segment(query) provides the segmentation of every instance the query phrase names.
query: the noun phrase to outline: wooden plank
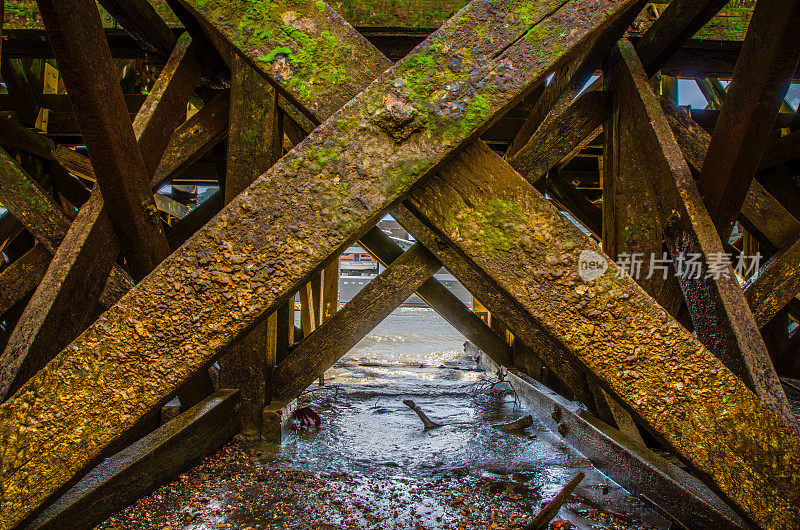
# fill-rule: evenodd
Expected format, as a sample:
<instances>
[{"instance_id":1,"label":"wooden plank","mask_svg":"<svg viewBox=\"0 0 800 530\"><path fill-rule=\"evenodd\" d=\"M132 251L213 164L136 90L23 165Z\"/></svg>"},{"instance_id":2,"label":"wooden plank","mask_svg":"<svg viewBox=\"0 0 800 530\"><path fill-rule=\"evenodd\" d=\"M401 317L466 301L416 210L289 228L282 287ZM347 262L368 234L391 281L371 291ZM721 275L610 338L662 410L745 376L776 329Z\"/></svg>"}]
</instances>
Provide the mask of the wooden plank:
<instances>
[{"instance_id":1,"label":"wooden plank","mask_svg":"<svg viewBox=\"0 0 800 530\"><path fill-rule=\"evenodd\" d=\"M574 359L579 362L654 435L694 467L714 487L759 525L773 529L795 526L800 518L800 509L790 500L800 495L800 462L799 437L732 373L629 278L619 278L617 266L601 254L601 250L490 151L474 143L468 149L482 149L486 163L484 167L453 171L459 167L451 164L413 190L406 202L437 235L454 244L466 259L481 267L484 282L508 292L526 314L564 345ZM581 252L585 263L589 257L609 264L601 277L583 281L578 274Z\"/></svg>"},{"instance_id":2,"label":"wooden plank","mask_svg":"<svg viewBox=\"0 0 800 530\"><path fill-rule=\"evenodd\" d=\"M795 218L757 181L753 179L741 211L741 217L748 231L757 234L776 248L783 248L800 238L800 222ZM687 162L696 172L700 171L711 139L710 135L684 112L669 101L662 99L661 105Z\"/></svg>"},{"instance_id":3,"label":"wooden plank","mask_svg":"<svg viewBox=\"0 0 800 530\"><path fill-rule=\"evenodd\" d=\"M70 220L61 208L43 188L20 167L16 160L11 157L6 151L0 148L0 177L2 184L0 188L0 202L50 253L54 253L69 228Z\"/></svg>"},{"instance_id":4,"label":"wooden plank","mask_svg":"<svg viewBox=\"0 0 800 530\"><path fill-rule=\"evenodd\" d=\"M766 326L773 317L800 293L800 240L786 248L782 249L769 260L759 274L743 286L746 299L758 325L762 327Z\"/></svg>"},{"instance_id":5,"label":"wooden plank","mask_svg":"<svg viewBox=\"0 0 800 530\"><path fill-rule=\"evenodd\" d=\"M168 240L170 244L170 248L174 251L218 213L223 208L223 193L218 191L194 209L185 217L175 224L168 233Z\"/></svg>"},{"instance_id":6,"label":"wooden plank","mask_svg":"<svg viewBox=\"0 0 800 530\"><path fill-rule=\"evenodd\" d=\"M636 49L641 61L645 66L646 71L649 77L662 68L673 54L678 49L702 27L716 15L718 11L727 4L727 0L677 0L670 3L637 42Z\"/></svg>"},{"instance_id":7,"label":"wooden plank","mask_svg":"<svg viewBox=\"0 0 800 530\"><path fill-rule=\"evenodd\" d=\"M422 245L416 244L405 252L353 297L339 312L309 335L277 366L274 377L277 384L276 392L278 399L287 401L295 398L327 369L346 353L414 292L440 268L440 264Z\"/></svg>"},{"instance_id":8,"label":"wooden plank","mask_svg":"<svg viewBox=\"0 0 800 530\"><path fill-rule=\"evenodd\" d=\"M95 468L82 480L46 509L30 526L37 528L91 528L101 523L107 518L198 464L232 438L239 430L237 410L241 404L241 393L237 390L221 390L176 417L145 437L107 459Z\"/></svg>"},{"instance_id":9,"label":"wooden plank","mask_svg":"<svg viewBox=\"0 0 800 530\"><path fill-rule=\"evenodd\" d=\"M107 278L120 252L120 246L104 198L97 188L66 233L37 289L14 330L0 359L0 400L9 396L84 330L94 320L96 307ZM152 91L133 123L136 139L142 143L141 156L147 168L152 171L181 118L183 111L199 75L199 68L189 39L181 39L173 56L164 68ZM106 297L114 295L117 299L134 284L120 270L115 270L110 283L122 288L105 290Z\"/></svg>"},{"instance_id":10,"label":"wooden plank","mask_svg":"<svg viewBox=\"0 0 800 530\"><path fill-rule=\"evenodd\" d=\"M338 311L339 299L339 260L337 256L324 270L323 275L322 302L322 314L321 323L327 321Z\"/></svg>"},{"instance_id":11,"label":"wooden plank","mask_svg":"<svg viewBox=\"0 0 800 530\"><path fill-rule=\"evenodd\" d=\"M229 94L227 91L217 95L195 114L178 127L174 132L153 176L151 182L154 188L164 181L178 176L212 148L225 138L228 133L229 107Z\"/></svg>"},{"instance_id":12,"label":"wooden plank","mask_svg":"<svg viewBox=\"0 0 800 530\"><path fill-rule=\"evenodd\" d=\"M101 216L97 210L102 208L102 201L90 201L79 213L42 277L41 281L16 326L0 358L0 400L4 400L18 390L21 385L40 369L46 365L55 354L67 345L94 320L95 309L119 248L108 242L116 237L108 216Z\"/></svg>"},{"instance_id":13,"label":"wooden plank","mask_svg":"<svg viewBox=\"0 0 800 530\"><path fill-rule=\"evenodd\" d=\"M99 0L101 4L122 28L126 30L137 43L144 49L166 60L171 54L176 42L175 35L147 0Z\"/></svg>"},{"instance_id":14,"label":"wooden plank","mask_svg":"<svg viewBox=\"0 0 800 530\"><path fill-rule=\"evenodd\" d=\"M282 126L277 104L277 92L241 58L237 57L232 62L232 75L226 172L224 186L226 204L232 200L278 160L282 154ZM225 388L240 388L242 392L242 404L239 413L243 436L259 439L262 422L262 412L267 402L270 384L266 377L265 366L271 367L275 365L275 359L269 359L269 351L276 338L270 336L269 319L263 319L245 336L231 345L224 357L220 359L220 383ZM273 323L272 334L277 332Z\"/></svg>"},{"instance_id":15,"label":"wooden plank","mask_svg":"<svg viewBox=\"0 0 800 530\"><path fill-rule=\"evenodd\" d=\"M410 233L437 257L446 268L472 293L479 298L481 302L493 315L497 315L510 329L515 336L515 340L520 340L561 380L560 384L578 400L584 403L589 403L593 400L586 379L580 367L573 364L566 356L566 352L558 339L544 331L536 322L525 315L514 298L506 291L486 281L485 273L463 258L453 246L448 244L429 229L404 207L395 207L392 214ZM489 147L482 147L467 150L477 152L478 156L470 154L458 161L458 166L480 168L487 163L480 152L488 152ZM464 166L467 162L471 166Z\"/></svg>"},{"instance_id":16,"label":"wooden plank","mask_svg":"<svg viewBox=\"0 0 800 530\"><path fill-rule=\"evenodd\" d=\"M728 257L698 190L693 176L685 161L633 47L629 42L621 41L612 55L611 79L621 114L628 116L631 137L637 139L625 148L631 151L638 148L642 154L638 171L648 170L654 193L659 199L655 210L664 228L664 236L676 270L680 272L682 259L698 256L701 263L698 274L688 270L677 276L687 304L698 339L779 415L792 426L795 421L761 335L735 276Z\"/></svg>"},{"instance_id":17,"label":"wooden plank","mask_svg":"<svg viewBox=\"0 0 800 530\"><path fill-rule=\"evenodd\" d=\"M609 114L609 95L602 91L586 91L580 96L561 113L552 113L548 115L523 148L508 158L508 162L521 174L532 183L543 177L578 145L595 132Z\"/></svg>"},{"instance_id":18,"label":"wooden plank","mask_svg":"<svg viewBox=\"0 0 800 530\"><path fill-rule=\"evenodd\" d=\"M509 367L512 363L512 354L511 347L475 314L471 311L454 295L438 281L434 277L424 281L417 290L417 294L458 331L498 363ZM374 227L359 239L359 244L386 267L387 267L402 255L403 250L379 228Z\"/></svg>"},{"instance_id":19,"label":"wooden plank","mask_svg":"<svg viewBox=\"0 0 800 530\"><path fill-rule=\"evenodd\" d=\"M116 76L95 3L89 0L54 1L41 0L38 4L78 122L112 221L125 253L131 273L137 280L143 277L170 252L149 185L149 176L133 130Z\"/></svg>"},{"instance_id":20,"label":"wooden plank","mask_svg":"<svg viewBox=\"0 0 800 530\"><path fill-rule=\"evenodd\" d=\"M760 0L756 6L725 98L698 181L699 188L712 219L723 238L728 236L732 224L739 214L762 155L770 139L772 129L789 83L800 58L800 42L796 37L796 28L800 26L800 6L796 2L780 0Z\"/></svg>"},{"instance_id":21,"label":"wooden plank","mask_svg":"<svg viewBox=\"0 0 800 530\"><path fill-rule=\"evenodd\" d=\"M4 493L1 503L9 526L31 515L45 500L58 492L136 420L160 405L184 381L221 353L221 349L252 326L262 315L276 309L331 257L341 251L426 173L467 140L478 135L491 119L520 101L552 70L621 14L631 1L609 2L603 12L588 8L587 0L530 4L514 1L498 6L474 2L408 57L374 83L227 206L221 213L102 317L0 408L0 436L6 449L0 475ZM472 49L473 61L458 73L482 78L480 86L466 83L450 94L479 104L469 113L454 115L440 106L435 92L452 82L454 60L463 48ZM63 420L49 424L55 429L18 430L28 414L42 420L57 412ZM425 134L402 127L404 111L434 118L419 124ZM164 328L162 307L169 307L170 317L193 325ZM91 419L93 407L103 408L103 422L99 425ZM131 370L137 370L135 395L130 389ZM28 384L47 391L33 395L25 391ZM387 93L396 93L397 102L383 99ZM181 355L163 356L167 346ZM83 432L79 441L65 432ZM88 431L77 425L85 421L93 425ZM234 256L239 267L226 268ZM90 361L99 355L106 359L101 364ZM316 4L309 12L320 12Z\"/></svg>"},{"instance_id":22,"label":"wooden plank","mask_svg":"<svg viewBox=\"0 0 800 530\"><path fill-rule=\"evenodd\" d=\"M23 300L34 291L44 275L51 258L50 254L41 244L37 244L31 249L0 272L0 317L8 311L17 303Z\"/></svg>"}]
</instances>

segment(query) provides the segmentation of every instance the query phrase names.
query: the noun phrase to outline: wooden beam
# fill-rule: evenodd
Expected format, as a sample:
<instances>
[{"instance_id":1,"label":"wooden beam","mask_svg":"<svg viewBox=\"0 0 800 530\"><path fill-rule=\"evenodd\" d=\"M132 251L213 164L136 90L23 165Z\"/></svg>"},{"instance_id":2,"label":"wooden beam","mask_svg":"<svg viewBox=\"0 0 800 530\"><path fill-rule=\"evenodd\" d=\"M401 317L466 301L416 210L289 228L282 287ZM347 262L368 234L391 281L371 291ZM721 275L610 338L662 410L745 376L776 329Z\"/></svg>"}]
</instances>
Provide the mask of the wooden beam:
<instances>
[{"instance_id":1,"label":"wooden beam","mask_svg":"<svg viewBox=\"0 0 800 530\"><path fill-rule=\"evenodd\" d=\"M800 6L797 2L782 0L760 0L756 5L725 99L698 181L698 185L712 220L723 238L729 235L731 226L739 214L762 155L770 139L773 126L791 78L800 58L800 43L796 37L796 28L800 26Z\"/></svg>"},{"instance_id":2,"label":"wooden beam","mask_svg":"<svg viewBox=\"0 0 800 530\"><path fill-rule=\"evenodd\" d=\"M392 214L410 233L436 256L441 262L493 315L497 315L509 328L515 336L515 340L520 340L559 378L565 388L578 400L584 403L592 402L591 394L585 376L580 368L572 363L566 356L566 352L555 337L547 333L534 321L525 315L514 298L506 291L485 281L484 273L461 256L456 249L449 245L418 220L407 208L401 206L394 208ZM488 147L482 146L472 148L468 159L460 161L457 167L464 168L464 162L470 163L469 167L480 168L486 165L485 155L490 151Z\"/></svg>"},{"instance_id":3,"label":"wooden beam","mask_svg":"<svg viewBox=\"0 0 800 530\"><path fill-rule=\"evenodd\" d=\"M165 424L140 440L105 460L95 468L82 480L46 509L31 525L36 528L91 528L196 465L231 439L240 430L237 410L241 405L241 393L237 390L221 390Z\"/></svg>"},{"instance_id":4,"label":"wooden beam","mask_svg":"<svg viewBox=\"0 0 800 530\"><path fill-rule=\"evenodd\" d=\"M601 210L561 175L553 170L544 182L544 188L550 196L590 231L598 240L602 240L603 214Z\"/></svg>"},{"instance_id":5,"label":"wooden beam","mask_svg":"<svg viewBox=\"0 0 800 530\"><path fill-rule=\"evenodd\" d=\"M147 167L138 146L115 74L111 56L95 3L89 0L54 1L40 0L38 4L76 116L107 206L107 210L123 248L132 274L137 280L142 278L170 253L150 188Z\"/></svg>"},{"instance_id":6,"label":"wooden beam","mask_svg":"<svg viewBox=\"0 0 800 530\"><path fill-rule=\"evenodd\" d=\"M774 138L772 140L766 149L759 163L758 171L763 171L781 164L795 160L800 159L800 130L796 130L787 135Z\"/></svg>"},{"instance_id":7,"label":"wooden beam","mask_svg":"<svg viewBox=\"0 0 800 530\"><path fill-rule=\"evenodd\" d=\"M424 281L417 290L417 294L459 332L499 364L506 366L512 366L512 348L474 313L467 308L464 304L434 277ZM377 259L386 267L390 265L403 254L403 250L379 228L374 227L359 239L359 244Z\"/></svg>"},{"instance_id":8,"label":"wooden beam","mask_svg":"<svg viewBox=\"0 0 800 530\"><path fill-rule=\"evenodd\" d=\"M370 331L411 295L440 268L440 264L422 245L416 244L405 252L360 291L340 311L305 338L277 367L275 372L276 392L279 399L288 401L295 398L327 369L359 342Z\"/></svg>"},{"instance_id":9,"label":"wooden beam","mask_svg":"<svg viewBox=\"0 0 800 530\"><path fill-rule=\"evenodd\" d=\"M800 292L800 239L793 244L775 254L764 266L757 276L744 285L744 294L758 325L763 327Z\"/></svg>"},{"instance_id":10,"label":"wooden beam","mask_svg":"<svg viewBox=\"0 0 800 530\"><path fill-rule=\"evenodd\" d=\"M337 256L323 271L322 306L322 312L321 323L327 321L338 311L339 301L339 260Z\"/></svg>"},{"instance_id":11,"label":"wooden beam","mask_svg":"<svg viewBox=\"0 0 800 530\"><path fill-rule=\"evenodd\" d=\"M645 69L649 77L662 68L672 55L687 41L692 37L727 4L727 0L677 0L671 2L637 42L636 49L641 61L645 65Z\"/></svg>"},{"instance_id":12,"label":"wooden beam","mask_svg":"<svg viewBox=\"0 0 800 530\"><path fill-rule=\"evenodd\" d=\"M84 330L94 320L96 307L107 278L120 252L120 246L104 198L99 189L95 189L87 204L82 208L54 254L53 260L15 329L0 359L0 401L9 396ZM141 143L141 156L148 170L152 172L171 135L180 121L190 95L199 76L199 68L189 40L183 38L176 48L176 52L164 68L150 95L134 121L135 138ZM124 286L121 293L108 293L120 296L134 284L115 270L113 284Z\"/></svg>"},{"instance_id":13,"label":"wooden beam","mask_svg":"<svg viewBox=\"0 0 800 530\"><path fill-rule=\"evenodd\" d=\"M0 188L0 202L51 254L55 252L69 227L70 220L61 208L43 188L20 167L16 160L11 157L6 151L0 148L0 180L2 184Z\"/></svg>"},{"instance_id":14,"label":"wooden beam","mask_svg":"<svg viewBox=\"0 0 800 530\"><path fill-rule=\"evenodd\" d=\"M116 21L142 48L164 59L169 58L176 43L176 39L172 31L147 0L100 0L100 3Z\"/></svg>"},{"instance_id":15,"label":"wooden beam","mask_svg":"<svg viewBox=\"0 0 800 530\"><path fill-rule=\"evenodd\" d=\"M630 273L639 285L673 316L677 315L684 300L675 277L675 270L670 266L668 272L654 271L653 265L664 266L663 246L665 225L659 210L660 195L651 183L653 179L649 159L652 155L640 147L639 131L629 108L631 93L617 91L607 67L604 72L606 89L613 93L613 109L604 127L603 190L602 217L603 235L603 251L620 263L622 259L627 259ZM642 274L637 276L635 268L641 266Z\"/></svg>"},{"instance_id":16,"label":"wooden beam","mask_svg":"<svg viewBox=\"0 0 800 530\"><path fill-rule=\"evenodd\" d=\"M565 4L508 2L500 6L475 2L356 98L332 120L326 122L222 211L215 219L151 274L0 408L0 437L6 449L2 468L4 526L14 525L33 514L37 508L95 460L110 443L221 353L221 349L252 326L262 315L278 308L315 272L371 225L416 182L465 142L479 134L490 121L526 96L553 69L623 13L631 0L610 1L601 12L588 0L570 0ZM481 85L463 84L451 96L486 103L470 113L456 116L440 107L434 94L452 83L454 60L462 47L473 49L473 61L461 74L481 77ZM307 53L309 61L321 60L317 72L330 72L331 67L370 64L361 53L357 63L343 47L336 47L346 55L321 58ZM254 3L205 2L202 16L226 17ZM169 304L170 318L194 324L164 328L163 302L180 298L180 304ZM53 428L19 432L28 415ZM293 16L319 15L320 5L292 6ZM251 64L263 71L273 71L286 61L277 53L271 62ZM117 374L133 374L139 383L134 396ZM347 85L350 92L356 80L335 78L326 94L336 93L335 85ZM270 3L270 15L282 23L286 8ZM98 426L88 411L102 407L105 422ZM261 49L251 40L247 48L264 58L273 48ZM224 28L233 41L246 25ZM25 389L28 384L41 389L33 403ZM21 466L4 464L26 454ZM44 419L57 413L62 420L49 423ZM79 442L66 432L84 432ZM165 355L165 344L181 356ZM225 264L234 259L240 265L229 270ZM56 382L41 383L57 371ZM325 46L326 38L320 33L316 44ZM91 421L91 430L77 426ZM58 370L69 365L69 375ZM406 112L417 118L405 121ZM420 63L432 67L421 72ZM316 109L332 104L320 102ZM444 46L459 41L459 47ZM294 91L302 97L301 85Z\"/></svg>"},{"instance_id":17,"label":"wooden beam","mask_svg":"<svg viewBox=\"0 0 800 530\"><path fill-rule=\"evenodd\" d=\"M226 205L282 157L282 124L277 105L277 92L241 58L237 57L232 62L232 78L226 172L224 193ZM262 412L267 402L271 382L266 379L268 373L264 367L272 368L276 363L269 354L274 345L276 328L269 325L269 317L261 321L245 336L231 345L224 357L220 359L220 382L223 388L240 388L242 392L242 405L239 412L243 435L259 440L262 422Z\"/></svg>"},{"instance_id":18,"label":"wooden beam","mask_svg":"<svg viewBox=\"0 0 800 530\"><path fill-rule=\"evenodd\" d=\"M16 304L23 300L35 290L45 273L51 258L50 254L41 244L37 244L31 249L0 272L0 317L8 311Z\"/></svg>"},{"instance_id":19,"label":"wooden beam","mask_svg":"<svg viewBox=\"0 0 800 530\"><path fill-rule=\"evenodd\" d=\"M212 148L225 138L228 134L229 112L229 93L225 91L215 96L206 105L190 118L181 124L174 132L153 176L151 183L156 187L161 183L178 176Z\"/></svg>"},{"instance_id":20,"label":"wooden beam","mask_svg":"<svg viewBox=\"0 0 800 530\"><path fill-rule=\"evenodd\" d=\"M732 373L629 278L618 277L618 267L601 253L600 249L491 152L475 143L466 149L485 149L485 166L470 171L451 164L412 190L406 202L423 223L484 272L483 282L509 293L521 310L562 343L573 358L583 366L654 435L694 467L707 481L758 524L768 528L793 527L800 518L800 511L791 500L800 494L800 474L788 470L800 468L800 438ZM585 282L578 274L582 253L584 263L590 258L609 265L603 275Z\"/></svg>"},{"instance_id":21,"label":"wooden beam","mask_svg":"<svg viewBox=\"0 0 800 530\"><path fill-rule=\"evenodd\" d=\"M783 248L800 238L800 222L793 216L757 181L753 179L741 210L741 218L748 231L758 235L762 239L770 243L776 248ZM700 172L711 139L710 135L684 112L667 99L662 99L661 104L671 128L687 162L696 172Z\"/></svg>"},{"instance_id":22,"label":"wooden beam","mask_svg":"<svg viewBox=\"0 0 800 530\"><path fill-rule=\"evenodd\" d=\"M26 126L30 127L34 127L41 106L39 102L39 93L33 89L33 81L29 77L29 73L25 65L24 60L11 60L7 57L3 57L0 61L0 75L7 86L8 90L12 97L14 106L18 120Z\"/></svg>"},{"instance_id":23,"label":"wooden beam","mask_svg":"<svg viewBox=\"0 0 800 530\"><path fill-rule=\"evenodd\" d=\"M508 162L521 174L532 183L547 175L548 171L558 164L578 145L595 132L609 114L609 96L605 91L587 90L560 113L549 114L524 146L513 155L508 158Z\"/></svg>"},{"instance_id":24,"label":"wooden beam","mask_svg":"<svg viewBox=\"0 0 800 530\"><path fill-rule=\"evenodd\" d=\"M623 35L640 12L645 3L641 1L633 6L601 35L596 41L555 72L528 115L511 142L505 154L506 158L511 157L526 145L530 145L531 139L547 118L551 120L561 115L585 87L590 78L601 66L613 46Z\"/></svg>"},{"instance_id":25,"label":"wooden beam","mask_svg":"<svg viewBox=\"0 0 800 530\"><path fill-rule=\"evenodd\" d=\"M620 105L620 114L628 117L627 126L636 143L630 142L625 148L631 151L638 149L641 153L639 171L648 171L654 194L651 201L663 227L663 231L698 339L790 425L796 422L771 362L761 335L735 276L728 256L696 186L694 178L684 159L633 46L628 41L621 41L612 55L611 74L616 104ZM699 258L700 264L697 272L690 268L680 271L692 256Z\"/></svg>"}]
</instances>

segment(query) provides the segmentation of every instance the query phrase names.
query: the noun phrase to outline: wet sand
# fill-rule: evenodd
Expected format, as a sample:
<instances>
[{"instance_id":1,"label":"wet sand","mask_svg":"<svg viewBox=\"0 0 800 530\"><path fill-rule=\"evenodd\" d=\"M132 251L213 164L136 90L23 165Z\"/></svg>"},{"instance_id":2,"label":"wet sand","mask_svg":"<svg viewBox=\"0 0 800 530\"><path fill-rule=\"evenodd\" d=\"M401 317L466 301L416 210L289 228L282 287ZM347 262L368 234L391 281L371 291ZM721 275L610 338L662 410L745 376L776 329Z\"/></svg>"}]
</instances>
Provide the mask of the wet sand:
<instances>
[{"instance_id":1,"label":"wet sand","mask_svg":"<svg viewBox=\"0 0 800 530\"><path fill-rule=\"evenodd\" d=\"M504 433L490 425L512 420L526 414L515 403L513 391L499 384L490 392L486 374L477 370L475 361L463 354L463 338L429 310L397 311L326 374L327 387L304 394L301 404L309 404L321 413L324 422L319 429L298 426L280 447L235 440L185 475L101 524L104 529L309 528L521 528L581 470L588 475L556 518L570 521L573 528L668 528L668 523L653 510L593 468L589 461L538 422L521 433ZM410 398L443 427L424 432L418 416L401 402Z\"/></svg>"}]
</instances>

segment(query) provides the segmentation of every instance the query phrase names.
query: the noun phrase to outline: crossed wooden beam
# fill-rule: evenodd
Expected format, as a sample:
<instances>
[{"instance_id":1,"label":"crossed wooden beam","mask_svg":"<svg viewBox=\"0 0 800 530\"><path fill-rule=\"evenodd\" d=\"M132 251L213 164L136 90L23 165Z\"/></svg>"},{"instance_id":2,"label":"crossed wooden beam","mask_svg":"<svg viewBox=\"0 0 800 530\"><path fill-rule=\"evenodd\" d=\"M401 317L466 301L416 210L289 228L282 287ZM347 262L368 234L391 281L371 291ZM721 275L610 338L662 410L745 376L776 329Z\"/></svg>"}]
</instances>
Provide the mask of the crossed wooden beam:
<instances>
[{"instance_id":1,"label":"crossed wooden beam","mask_svg":"<svg viewBox=\"0 0 800 530\"><path fill-rule=\"evenodd\" d=\"M601 251L534 189L516 170L475 138L508 109L542 85L545 75L564 66L562 75L544 90L541 124L556 123L575 107L571 97L610 52L611 105L623 128L646 140L639 149L656 160L653 170L666 207L649 197L673 249L697 249L706 255L722 247L718 233L731 219L728 212L716 223L705 209L669 120L647 82L648 73L715 13L721 2L674 2L635 47L619 39L638 1L612 0L601 11L585 0L473 2L395 66L328 7L320 2L295 2L291 6L241 1L179 0L228 59L243 60L272 83L318 127L246 189L172 255L153 215L152 181L175 128L174 110L185 103L198 75L188 40L171 53L172 72L131 128L111 85L110 56L92 1L40 2L40 7L71 95L86 102L75 107L105 202L96 193L65 232L53 238L50 275L61 252L75 260L104 259L94 280L110 270L121 247L140 282L0 406L0 437L3 443L0 504L5 528L27 519L90 467L115 443L255 326L390 209L421 243L392 261L387 270L328 324L348 326L342 338L318 329L277 367L278 380L291 380L294 391L347 350L347 343L365 332L444 265L580 396L597 384L752 521L764 527L790 527L799 523L800 449L786 402L742 293L727 280L680 286L691 307L690 293L699 292L725 321L721 345L702 327L704 315L691 315L699 337L694 337L632 279L619 275L613 261L605 275L586 283L577 276L581 253ZM793 27L798 7L777 21L773 4L761 1L754 15L754 27ZM741 84L731 87L765 99L781 82L769 86ZM766 149L765 116L760 115L748 133ZM774 61L794 72L798 53L775 53ZM512 163L541 145L521 139ZM110 242L87 244L104 222ZM774 31L776 49L790 48L786 32ZM747 168L728 169L728 174L754 173L758 166L738 158ZM745 202L753 186L736 184L737 201ZM349 318L361 307L368 310L373 322ZM757 52L749 36L741 52L746 58ZM11 160L6 172L22 176ZM85 296L89 308L100 293ZM500 346L493 352L501 358L509 352Z\"/></svg>"}]
</instances>

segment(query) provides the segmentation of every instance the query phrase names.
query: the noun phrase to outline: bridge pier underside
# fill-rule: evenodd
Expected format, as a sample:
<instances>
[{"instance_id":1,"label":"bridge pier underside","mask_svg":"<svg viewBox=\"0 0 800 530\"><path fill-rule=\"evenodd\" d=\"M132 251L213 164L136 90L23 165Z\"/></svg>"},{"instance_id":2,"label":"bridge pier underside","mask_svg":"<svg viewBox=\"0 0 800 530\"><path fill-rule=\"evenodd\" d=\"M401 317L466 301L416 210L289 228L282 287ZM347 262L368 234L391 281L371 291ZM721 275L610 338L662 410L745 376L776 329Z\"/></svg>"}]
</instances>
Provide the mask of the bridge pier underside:
<instances>
[{"instance_id":1,"label":"bridge pier underside","mask_svg":"<svg viewBox=\"0 0 800 530\"><path fill-rule=\"evenodd\" d=\"M538 408L552 406L571 418L550 426L578 447L612 446L619 481L651 476L670 493L659 505L689 527L694 513L714 526L800 527L800 450L798 424L787 396L800 377L797 347L800 231L800 115L795 111L800 3L759 0L729 10L723 0L674 0L665 6L633 0L537 2L433 2L442 8L411 18L417 7L390 7L384 15L401 26L423 20L430 28L391 29L353 2L254 2L243 0L105 0L23 1L3 5L2 76L9 94L0 94L0 203L7 212L0 219L0 309L3 325L0 361L0 528L22 527L60 507L101 518L186 470L239 432L247 441L278 440L299 395L406 299L415 293L497 365L507 367ZM386 268L339 309L339 255L355 241ZM389 212L414 238L405 250L374 225ZM443 266L473 295L472 311L432 276ZM695 80L705 108L680 108L686 78ZM131 479L158 467L147 486L134 487ZM100 472L105 478L101 487L83 487ZM564 400L582 402L588 417ZM106 507L87 512L82 502Z\"/></svg>"}]
</instances>

